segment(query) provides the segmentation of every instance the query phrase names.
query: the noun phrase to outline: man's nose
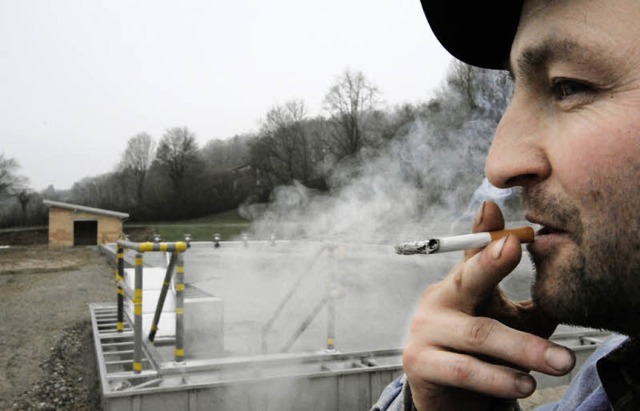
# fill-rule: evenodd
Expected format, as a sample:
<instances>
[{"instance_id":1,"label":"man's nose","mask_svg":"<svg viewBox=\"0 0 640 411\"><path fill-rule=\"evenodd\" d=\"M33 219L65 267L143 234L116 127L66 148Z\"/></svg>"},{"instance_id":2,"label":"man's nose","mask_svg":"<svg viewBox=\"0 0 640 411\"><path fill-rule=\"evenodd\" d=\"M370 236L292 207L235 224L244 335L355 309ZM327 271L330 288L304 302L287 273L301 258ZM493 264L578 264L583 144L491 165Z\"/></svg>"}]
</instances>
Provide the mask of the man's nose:
<instances>
[{"instance_id":1,"label":"man's nose","mask_svg":"<svg viewBox=\"0 0 640 411\"><path fill-rule=\"evenodd\" d=\"M546 138L545 122L535 114L537 110L527 110L523 104L513 101L504 114L497 128L486 162L486 176L493 185L500 188L531 185L546 179L552 170L545 148Z\"/></svg>"}]
</instances>

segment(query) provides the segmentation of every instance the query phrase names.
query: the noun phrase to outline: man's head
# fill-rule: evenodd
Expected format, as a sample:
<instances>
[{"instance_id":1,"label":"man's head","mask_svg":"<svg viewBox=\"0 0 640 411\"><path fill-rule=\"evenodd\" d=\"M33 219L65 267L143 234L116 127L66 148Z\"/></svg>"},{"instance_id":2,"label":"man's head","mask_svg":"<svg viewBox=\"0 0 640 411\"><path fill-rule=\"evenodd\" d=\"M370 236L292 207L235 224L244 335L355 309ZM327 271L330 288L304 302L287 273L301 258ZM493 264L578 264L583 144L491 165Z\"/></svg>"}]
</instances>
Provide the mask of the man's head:
<instances>
[{"instance_id":1,"label":"man's head","mask_svg":"<svg viewBox=\"0 0 640 411\"><path fill-rule=\"evenodd\" d=\"M445 34L438 34L438 25L432 26L450 51L455 50L467 63L498 69L503 41L511 43L507 64L515 82L513 98L498 127L486 164L487 177L497 187L522 186L527 219L543 227L530 251L537 268L537 277L533 288L534 298L544 310L562 322L605 328L639 336L640 330L640 242L640 60L640 3L636 0L611 0L604 3L597 0L525 0L522 5L516 31L509 35L510 20L505 20L506 30L491 29L503 36L485 62L467 49ZM427 16L434 11L431 0L422 0ZM482 33L467 32L466 36L476 42ZM429 21L441 21L443 17L430 16ZM486 43L480 50L491 49L493 43Z\"/></svg>"}]
</instances>

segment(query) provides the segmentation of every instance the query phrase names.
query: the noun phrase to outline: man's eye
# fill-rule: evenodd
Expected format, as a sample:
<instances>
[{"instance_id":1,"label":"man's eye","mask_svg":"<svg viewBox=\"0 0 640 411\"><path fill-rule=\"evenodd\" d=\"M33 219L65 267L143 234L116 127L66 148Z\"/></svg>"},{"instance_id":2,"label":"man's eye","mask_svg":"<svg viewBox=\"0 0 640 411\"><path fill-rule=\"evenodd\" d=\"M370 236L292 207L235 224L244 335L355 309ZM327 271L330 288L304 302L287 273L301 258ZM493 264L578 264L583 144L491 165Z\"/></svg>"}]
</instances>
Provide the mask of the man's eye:
<instances>
[{"instance_id":1,"label":"man's eye","mask_svg":"<svg viewBox=\"0 0 640 411\"><path fill-rule=\"evenodd\" d=\"M562 100L580 95L589 94L593 93L594 91L593 87L586 83L574 80L566 79L554 79L552 87L552 91L556 99Z\"/></svg>"}]
</instances>

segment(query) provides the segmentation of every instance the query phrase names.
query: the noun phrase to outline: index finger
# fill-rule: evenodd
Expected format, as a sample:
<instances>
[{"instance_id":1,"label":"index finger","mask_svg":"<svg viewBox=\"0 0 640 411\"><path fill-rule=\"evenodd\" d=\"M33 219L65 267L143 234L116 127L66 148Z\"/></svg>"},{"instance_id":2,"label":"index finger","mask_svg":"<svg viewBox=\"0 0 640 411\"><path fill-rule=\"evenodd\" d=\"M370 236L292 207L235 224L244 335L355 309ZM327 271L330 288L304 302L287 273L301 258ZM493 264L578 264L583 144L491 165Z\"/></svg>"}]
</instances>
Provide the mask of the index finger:
<instances>
[{"instance_id":1,"label":"index finger","mask_svg":"<svg viewBox=\"0 0 640 411\"><path fill-rule=\"evenodd\" d=\"M457 307L467 313L473 315L479 303L492 293L494 293L497 286L519 263L521 256L521 248L520 241L512 235L508 235L493 242L481 252L476 254L463 263L457 266L442 283L443 294L443 302L450 307Z\"/></svg>"},{"instance_id":2,"label":"index finger","mask_svg":"<svg viewBox=\"0 0 640 411\"><path fill-rule=\"evenodd\" d=\"M472 233L499 230L503 229L505 224L504 218L500 209L496 203L491 201L484 201L477 213L472 226ZM480 249L464 250L464 260L467 260L482 250Z\"/></svg>"}]
</instances>

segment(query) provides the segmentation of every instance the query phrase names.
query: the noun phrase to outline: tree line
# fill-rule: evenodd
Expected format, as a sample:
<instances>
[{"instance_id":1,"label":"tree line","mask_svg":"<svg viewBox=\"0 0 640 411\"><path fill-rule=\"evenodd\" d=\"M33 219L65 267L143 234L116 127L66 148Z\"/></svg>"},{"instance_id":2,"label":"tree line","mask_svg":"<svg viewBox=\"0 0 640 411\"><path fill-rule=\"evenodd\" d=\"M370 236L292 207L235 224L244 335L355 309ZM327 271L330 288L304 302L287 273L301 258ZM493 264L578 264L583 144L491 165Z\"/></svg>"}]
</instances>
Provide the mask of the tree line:
<instances>
[{"instance_id":1,"label":"tree line","mask_svg":"<svg viewBox=\"0 0 640 411\"><path fill-rule=\"evenodd\" d=\"M53 187L37 193L30 189L25 178L19 174L19 163L0 154L0 227L46 224L47 212L40 199L45 198L130 213L132 221L177 220L196 217L232 209L242 204L267 202L274 187L296 183L323 191L331 192L334 173L346 164L361 163L413 133L417 122L426 125L421 145L433 155L419 164L406 160L406 176L417 188L425 191L424 201L434 203L466 203L483 176L484 160L494 130L511 94L512 82L505 73L483 70L454 61L440 88L426 101L384 107L380 90L361 71L345 70L326 93L323 102L324 115L311 116L304 100L294 99L269 108L258 131L223 139L214 139L199 147L194 131L185 126L168 128L158 140L145 131L130 137L119 161L112 172L80 179L67 191L58 191ZM445 156L450 160L444 166L438 160Z\"/></svg>"}]
</instances>

